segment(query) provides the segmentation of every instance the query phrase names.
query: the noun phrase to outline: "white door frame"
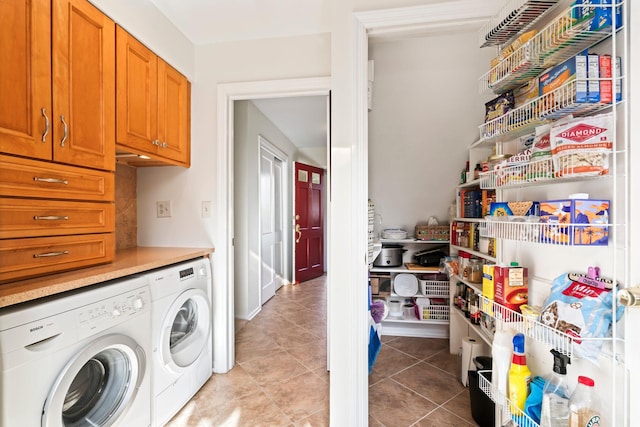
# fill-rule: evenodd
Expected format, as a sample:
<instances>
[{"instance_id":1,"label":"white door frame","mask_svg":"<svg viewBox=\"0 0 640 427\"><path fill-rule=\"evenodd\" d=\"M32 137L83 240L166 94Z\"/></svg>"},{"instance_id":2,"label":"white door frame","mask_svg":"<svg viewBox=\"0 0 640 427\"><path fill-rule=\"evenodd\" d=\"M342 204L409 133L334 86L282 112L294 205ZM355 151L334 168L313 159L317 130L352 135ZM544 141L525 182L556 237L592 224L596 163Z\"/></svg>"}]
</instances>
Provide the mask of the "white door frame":
<instances>
[{"instance_id":1,"label":"white door frame","mask_svg":"<svg viewBox=\"0 0 640 427\"><path fill-rule=\"evenodd\" d=\"M220 245L216 247L216 257L218 261L218 267L214 269L213 305L214 373L226 373L233 367L235 358L234 325L234 211L233 183L234 163L234 112L233 105L235 101L256 99L301 96L327 96L331 88L331 79L327 77L310 78L247 82L218 84L217 89L217 184L216 188L218 206L223 208L218 209L217 227Z\"/></svg>"},{"instance_id":2,"label":"white door frame","mask_svg":"<svg viewBox=\"0 0 640 427\"><path fill-rule=\"evenodd\" d=\"M264 150L282 162L283 166L281 181L281 214L283 219L289 217L289 211L287 203L289 199L290 176L289 171L289 156L263 136L259 134L258 139L259 149L258 151L260 158L262 154L262 150ZM277 286L276 291L284 284L291 282L291 276L292 272L289 269L289 254L290 228L286 224L282 224L284 232L283 241L283 269L279 286ZM262 300L262 279L261 277L259 289L259 300L261 305L265 303ZM258 258L262 264L263 259L262 248L262 239L259 246L259 254ZM261 240L262 238L262 223L261 218L258 222L258 232ZM262 192L258 191L260 211L262 207ZM260 186L260 174L256 185ZM261 158L257 164L261 165ZM262 265L259 270L261 275Z\"/></svg>"},{"instance_id":3,"label":"white door frame","mask_svg":"<svg viewBox=\"0 0 640 427\"><path fill-rule=\"evenodd\" d=\"M448 31L469 28L479 29L498 9L496 2L491 0L460 0L443 2L423 6L387 9L353 13L352 40L352 55L351 74L354 86L352 103L353 131L354 144L351 159L352 175L353 205L351 222L354 226L352 240L356 254L361 254L366 261L367 247L368 150L367 86L368 82L368 36L396 35L407 32ZM368 425L368 365L366 347L351 357L334 357L331 361L350 365L349 369L338 369L341 373L349 372L349 378L338 379L356 387L332 387L331 421L354 420L354 425L363 426ZM346 303L351 307L361 307L361 310L352 310L352 320L343 326L346 328L355 328L353 332L341 335L345 337L358 337L357 343L368 343L368 321L365 313L366 307L362 302L367 300L367 270L365 262L352 266L351 275L353 282L363 284L356 292L345 294L354 299ZM332 342L332 349L349 348L349 343ZM349 401L349 405L338 404Z\"/></svg>"}]
</instances>

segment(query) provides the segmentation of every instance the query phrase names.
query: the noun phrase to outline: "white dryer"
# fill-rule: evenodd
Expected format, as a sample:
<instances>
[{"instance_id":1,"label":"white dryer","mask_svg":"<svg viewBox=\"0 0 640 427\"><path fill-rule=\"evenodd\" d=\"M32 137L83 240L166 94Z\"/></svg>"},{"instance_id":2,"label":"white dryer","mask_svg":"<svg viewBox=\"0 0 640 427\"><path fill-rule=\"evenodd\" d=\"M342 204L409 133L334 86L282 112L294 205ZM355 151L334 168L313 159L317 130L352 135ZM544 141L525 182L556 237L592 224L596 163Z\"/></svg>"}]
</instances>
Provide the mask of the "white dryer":
<instances>
[{"instance_id":1,"label":"white dryer","mask_svg":"<svg viewBox=\"0 0 640 427\"><path fill-rule=\"evenodd\" d=\"M153 349L152 362L152 422L154 426L162 426L172 418L197 392L212 374L212 340L211 335L212 325L211 298L212 282L210 262L207 258L200 258L152 271L148 275L152 300L152 345Z\"/></svg>"},{"instance_id":2,"label":"white dryer","mask_svg":"<svg viewBox=\"0 0 640 427\"><path fill-rule=\"evenodd\" d=\"M85 289L0 310L0 426L45 427L150 426L150 369L147 363L151 350L150 337L151 306L149 290L146 279L140 276L93 286Z\"/></svg>"}]
</instances>

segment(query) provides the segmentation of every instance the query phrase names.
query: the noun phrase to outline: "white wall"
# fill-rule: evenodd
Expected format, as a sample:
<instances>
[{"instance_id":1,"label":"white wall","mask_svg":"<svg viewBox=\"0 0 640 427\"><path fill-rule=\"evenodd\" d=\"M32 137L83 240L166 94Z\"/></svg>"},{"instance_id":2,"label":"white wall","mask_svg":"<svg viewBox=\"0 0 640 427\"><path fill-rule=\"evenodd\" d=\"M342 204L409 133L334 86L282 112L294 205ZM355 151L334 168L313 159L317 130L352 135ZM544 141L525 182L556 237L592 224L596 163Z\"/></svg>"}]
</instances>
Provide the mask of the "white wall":
<instances>
[{"instance_id":1,"label":"white wall","mask_svg":"<svg viewBox=\"0 0 640 427\"><path fill-rule=\"evenodd\" d=\"M192 81L195 74L195 53L193 44L148 0L88 0L140 41Z\"/></svg>"},{"instance_id":2,"label":"white wall","mask_svg":"<svg viewBox=\"0 0 640 427\"><path fill-rule=\"evenodd\" d=\"M291 173L297 149L277 127L270 121L249 101L234 101L234 189L235 207L234 211L235 233L235 271L234 275L235 299L235 317L245 319L253 317L259 310L261 305L259 296L260 280L260 260L259 215L260 211L259 200L260 148L258 136L262 136L285 153L288 157L286 187L291 188ZM291 190L287 195L287 204L290 208L285 215L287 222L285 239L288 243L290 238L292 203ZM291 254L285 254L289 259Z\"/></svg>"},{"instance_id":3,"label":"white wall","mask_svg":"<svg viewBox=\"0 0 640 427\"><path fill-rule=\"evenodd\" d=\"M412 235L417 224L424 224L430 216L434 216L443 224L448 223L448 208L454 200L455 189L467 159L467 147L479 139L478 125L484 121L484 102L492 97L479 95L477 80L486 70L495 49L477 49L477 31L462 33L424 36L369 43L369 57L375 61L375 80L373 84L373 108L369 115L369 196L375 204L376 212L381 214L383 228L402 227Z\"/></svg>"}]
</instances>

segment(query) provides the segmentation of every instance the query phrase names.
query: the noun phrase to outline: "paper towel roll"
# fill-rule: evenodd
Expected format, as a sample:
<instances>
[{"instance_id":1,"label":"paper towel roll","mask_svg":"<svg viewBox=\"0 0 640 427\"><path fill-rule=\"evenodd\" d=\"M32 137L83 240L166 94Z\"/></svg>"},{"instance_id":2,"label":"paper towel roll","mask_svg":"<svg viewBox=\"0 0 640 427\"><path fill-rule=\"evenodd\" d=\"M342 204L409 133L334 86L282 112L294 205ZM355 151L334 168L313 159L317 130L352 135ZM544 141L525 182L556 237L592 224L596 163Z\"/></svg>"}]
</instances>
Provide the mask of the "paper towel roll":
<instances>
[{"instance_id":1,"label":"paper towel roll","mask_svg":"<svg viewBox=\"0 0 640 427\"><path fill-rule=\"evenodd\" d=\"M482 344L480 341L470 337L464 337L462 340L461 365L461 376L460 376L462 384L466 387L468 386L468 370L476 370L475 365L473 361L476 356L479 356L482 348Z\"/></svg>"}]
</instances>

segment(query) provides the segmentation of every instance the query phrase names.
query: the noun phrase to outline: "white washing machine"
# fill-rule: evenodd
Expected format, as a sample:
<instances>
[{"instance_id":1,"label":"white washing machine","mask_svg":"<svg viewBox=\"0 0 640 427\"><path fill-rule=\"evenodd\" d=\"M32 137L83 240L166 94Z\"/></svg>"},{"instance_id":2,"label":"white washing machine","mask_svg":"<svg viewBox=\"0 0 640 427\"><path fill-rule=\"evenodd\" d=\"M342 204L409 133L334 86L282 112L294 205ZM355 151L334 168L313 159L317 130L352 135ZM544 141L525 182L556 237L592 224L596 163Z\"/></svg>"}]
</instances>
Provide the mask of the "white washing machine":
<instances>
[{"instance_id":1,"label":"white washing machine","mask_svg":"<svg viewBox=\"0 0 640 427\"><path fill-rule=\"evenodd\" d=\"M153 426L163 426L186 404L212 375L212 340L211 336L212 324L211 299L212 283L210 262L204 257L152 271L148 275L152 300L152 420Z\"/></svg>"},{"instance_id":2,"label":"white washing machine","mask_svg":"<svg viewBox=\"0 0 640 427\"><path fill-rule=\"evenodd\" d=\"M150 403L150 368L148 362L151 352L150 334L151 308L149 288L145 277L139 276L93 286L89 288L0 310L0 426L45 427L149 426L151 422Z\"/></svg>"}]
</instances>

